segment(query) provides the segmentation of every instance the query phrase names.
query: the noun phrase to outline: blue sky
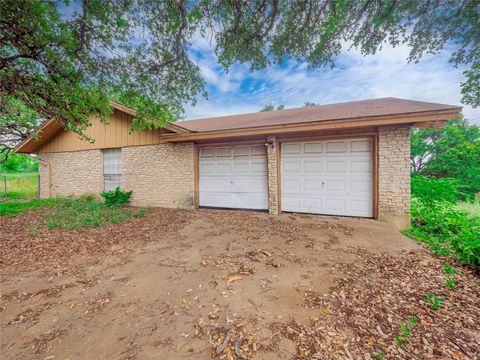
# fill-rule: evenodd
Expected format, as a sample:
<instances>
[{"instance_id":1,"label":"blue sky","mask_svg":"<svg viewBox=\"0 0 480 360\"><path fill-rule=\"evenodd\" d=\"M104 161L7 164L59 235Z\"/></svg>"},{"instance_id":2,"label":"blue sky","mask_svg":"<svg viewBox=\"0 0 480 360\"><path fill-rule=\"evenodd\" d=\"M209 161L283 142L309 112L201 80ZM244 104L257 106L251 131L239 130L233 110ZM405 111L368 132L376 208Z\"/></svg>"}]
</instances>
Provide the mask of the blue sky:
<instances>
[{"instance_id":1,"label":"blue sky","mask_svg":"<svg viewBox=\"0 0 480 360\"><path fill-rule=\"evenodd\" d=\"M292 62L278 66L272 66L260 71L250 72L248 64L236 64L226 74L218 64L210 43L201 37L195 37L190 52L194 62L198 65L205 80L208 93L208 100L200 98L196 106L186 106L185 118L190 119L253 112L260 110L267 102L275 105L284 104L286 108L300 107L307 101L323 104L346 101L385 97L389 96L457 105L461 105L460 84L463 80L462 69L457 69L447 62L451 54L445 52L435 55L427 55L417 64L407 62L409 50L406 45L394 48L386 47L375 55L363 57L358 50L346 50L336 59L336 66L333 70L329 68L309 70L306 65ZM480 109L464 106L464 114L470 121L480 124Z\"/></svg>"}]
</instances>

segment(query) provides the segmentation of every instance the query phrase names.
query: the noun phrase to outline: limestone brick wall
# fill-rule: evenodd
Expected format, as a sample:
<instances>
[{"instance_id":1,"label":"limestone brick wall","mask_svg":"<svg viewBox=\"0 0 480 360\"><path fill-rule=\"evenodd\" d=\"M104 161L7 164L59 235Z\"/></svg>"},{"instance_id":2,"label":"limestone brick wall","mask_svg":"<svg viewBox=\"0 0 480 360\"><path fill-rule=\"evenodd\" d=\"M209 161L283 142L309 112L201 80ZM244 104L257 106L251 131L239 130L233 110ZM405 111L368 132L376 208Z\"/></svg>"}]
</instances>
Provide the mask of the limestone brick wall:
<instances>
[{"instance_id":1,"label":"limestone brick wall","mask_svg":"<svg viewBox=\"0 0 480 360\"><path fill-rule=\"evenodd\" d=\"M67 196L71 195L78 196L87 193L100 194L103 190L102 154L100 150L87 150L83 151L54 153L39 153L40 163L39 169L40 177L40 197L45 198L59 196Z\"/></svg>"},{"instance_id":2,"label":"limestone brick wall","mask_svg":"<svg viewBox=\"0 0 480 360\"><path fill-rule=\"evenodd\" d=\"M378 137L378 207L379 219L387 222L398 228L405 228L409 226L410 212L410 126L385 126L379 128Z\"/></svg>"},{"instance_id":3,"label":"limestone brick wall","mask_svg":"<svg viewBox=\"0 0 480 360\"><path fill-rule=\"evenodd\" d=\"M132 190L133 192L130 204L136 206L147 206L181 208L194 208L194 146L192 142L184 144L160 144L141 146L135 146L122 148L122 176L121 189L126 190ZM88 193L99 194L104 191L103 164L102 150L87 150L81 151L54 153L40 153L40 174L40 194L41 198L73 195L77 196ZM49 168L51 172L49 176Z\"/></svg>"},{"instance_id":4,"label":"limestone brick wall","mask_svg":"<svg viewBox=\"0 0 480 360\"><path fill-rule=\"evenodd\" d=\"M126 147L122 149L122 188L133 191L131 205L179 208L194 208L194 143L175 144L171 143L153 145Z\"/></svg>"},{"instance_id":5,"label":"limestone brick wall","mask_svg":"<svg viewBox=\"0 0 480 360\"><path fill-rule=\"evenodd\" d=\"M268 182L268 194L269 214L279 214L278 184L277 173L277 148L278 144L275 136L271 136L267 138L267 142L272 143L267 146L267 160Z\"/></svg>"}]
</instances>

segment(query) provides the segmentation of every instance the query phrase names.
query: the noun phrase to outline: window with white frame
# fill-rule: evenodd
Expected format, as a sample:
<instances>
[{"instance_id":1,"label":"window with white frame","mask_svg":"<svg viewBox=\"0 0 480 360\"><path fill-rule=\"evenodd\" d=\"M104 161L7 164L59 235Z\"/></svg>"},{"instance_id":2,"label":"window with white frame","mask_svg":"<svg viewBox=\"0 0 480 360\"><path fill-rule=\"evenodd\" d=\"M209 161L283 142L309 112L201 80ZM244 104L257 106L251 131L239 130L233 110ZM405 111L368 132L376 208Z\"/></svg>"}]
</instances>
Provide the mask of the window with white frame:
<instances>
[{"instance_id":1,"label":"window with white frame","mask_svg":"<svg viewBox=\"0 0 480 360\"><path fill-rule=\"evenodd\" d=\"M104 186L104 191L113 191L117 186L121 186L121 169L122 165L121 158L121 149L107 149L103 151L103 164Z\"/></svg>"}]
</instances>

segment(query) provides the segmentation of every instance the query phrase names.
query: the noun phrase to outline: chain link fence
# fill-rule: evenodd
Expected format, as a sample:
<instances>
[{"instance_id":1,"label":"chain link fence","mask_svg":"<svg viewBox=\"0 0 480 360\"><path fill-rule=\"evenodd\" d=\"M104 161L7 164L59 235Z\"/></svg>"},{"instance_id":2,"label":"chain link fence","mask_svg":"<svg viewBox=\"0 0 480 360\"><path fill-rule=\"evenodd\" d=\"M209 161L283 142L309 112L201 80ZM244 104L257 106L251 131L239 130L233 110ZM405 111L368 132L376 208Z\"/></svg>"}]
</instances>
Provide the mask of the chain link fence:
<instances>
[{"instance_id":1,"label":"chain link fence","mask_svg":"<svg viewBox=\"0 0 480 360\"><path fill-rule=\"evenodd\" d=\"M37 173L15 173L11 174L0 174L0 178L1 182L0 187L0 196L4 199L24 199L39 198L40 190L40 175Z\"/></svg>"}]
</instances>

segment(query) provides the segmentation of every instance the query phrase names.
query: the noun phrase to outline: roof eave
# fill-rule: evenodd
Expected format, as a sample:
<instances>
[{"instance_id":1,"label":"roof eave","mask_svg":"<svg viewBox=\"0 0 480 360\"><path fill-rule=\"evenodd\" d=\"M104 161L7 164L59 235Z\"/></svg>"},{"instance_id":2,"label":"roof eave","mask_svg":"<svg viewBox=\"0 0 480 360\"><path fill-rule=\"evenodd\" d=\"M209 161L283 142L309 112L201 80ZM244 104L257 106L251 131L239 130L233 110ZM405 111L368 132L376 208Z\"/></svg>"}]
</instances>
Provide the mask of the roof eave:
<instances>
[{"instance_id":1,"label":"roof eave","mask_svg":"<svg viewBox=\"0 0 480 360\"><path fill-rule=\"evenodd\" d=\"M406 124L416 127L416 124L424 124L428 122L437 122L437 127L443 126L445 121L455 118L459 115L461 108L453 108L446 110L407 114L406 116L403 114L389 116L365 117L364 118L358 117L347 119L341 119L325 121L308 122L267 126L222 130L202 131L186 134L164 134L161 138L166 142L184 142L200 140L206 140L222 138L229 138L246 136L294 133L309 131L337 129L355 128L388 125L399 125Z\"/></svg>"}]
</instances>

